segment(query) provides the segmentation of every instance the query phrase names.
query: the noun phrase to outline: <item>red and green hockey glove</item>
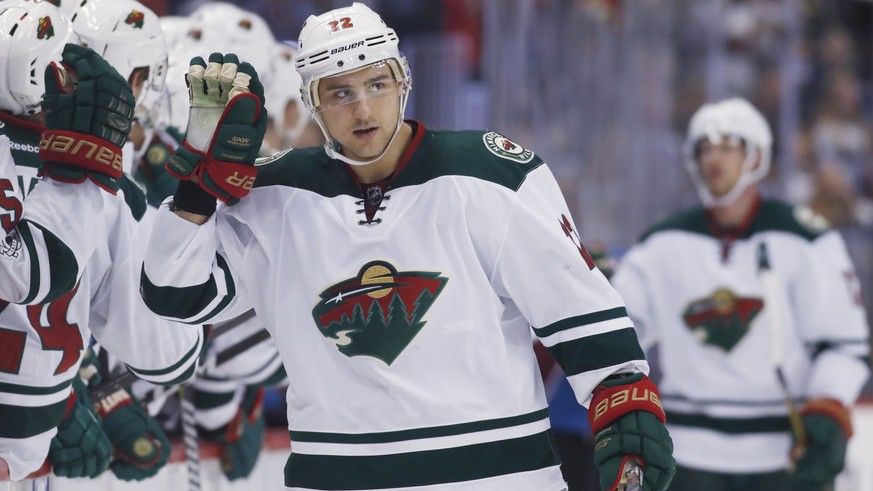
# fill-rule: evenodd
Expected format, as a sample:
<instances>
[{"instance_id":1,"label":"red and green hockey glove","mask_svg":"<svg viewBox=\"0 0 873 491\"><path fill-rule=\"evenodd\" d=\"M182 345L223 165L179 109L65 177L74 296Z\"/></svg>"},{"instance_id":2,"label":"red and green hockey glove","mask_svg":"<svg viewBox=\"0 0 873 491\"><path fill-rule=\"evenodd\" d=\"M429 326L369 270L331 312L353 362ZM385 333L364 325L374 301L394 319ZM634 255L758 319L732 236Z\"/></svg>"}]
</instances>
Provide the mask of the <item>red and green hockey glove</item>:
<instances>
[{"instance_id":1,"label":"red and green hockey glove","mask_svg":"<svg viewBox=\"0 0 873 491\"><path fill-rule=\"evenodd\" d=\"M267 113L264 107L264 89L254 68L247 62L240 63L235 54L211 53L208 64L199 57L192 58L186 78L191 102L186 139L166 164L167 171L180 180L196 182L205 193L213 197L211 204L204 194L191 193L192 187L181 186L174 198L174 204L179 209L201 214L214 206L214 198L232 204L248 194L254 183L257 171L254 165L266 131Z\"/></svg>"},{"instance_id":2,"label":"red and green hockey glove","mask_svg":"<svg viewBox=\"0 0 873 491\"><path fill-rule=\"evenodd\" d=\"M45 162L39 173L66 182L84 182L86 177L111 192L118 190L115 181L122 176L122 148L131 129L134 115L135 100L130 85L111 65L90 48L68 43L64 48L61 66L54 62L45 68L45 92L41 105L47 122L40 143L40 158Z\"/></svg>"},{"instance_id":3,"label":"red and green hockey glove","mask_svg":"<svg viewBox=\"0 0 873 491\"><path fill-rule=\"evenodd\" d=\"M228 480L233 480L246 477L251 473L257 461L263 443L265 426L265 419L262 411L263 407L264 388L248 387L233 419L224 427L217 430L201 432L204 438L219 443L221 447L221 467Z\"/></svg>"},{"instance_id":4,"label":"red and green hockey glove","mask_svg":"<svg viewBox=\"0 0 873 491\"><path fill-rule=\"evenodd\" d=\"M626 377L605 380L593 391L593 398L589 407L589 419L595 438L594 460L599 469L601 488L607 491L614 491L620 482L625 465L630 459L637 459L643 466L643 491L661 491L667 488L676 470L676 465L672 455L673 449L672 441L664 424L665 418L656 386L641 372Z\"/></svg>"},{"instance_id":5,"label":"red and green hockey glove","mask_svg":"<svg viewBox=\"0 0 873 491\"><path fill-rule=\"evenodd\" d=\"M165 433L155 420L149 416L145 409L134 400L127 390L120 389L96 402L95 407L101 419L103 430L109 439L114 450L114 458L109 466L117 478L128 481L139 480L154 476L168 461L171 451L170 443Z\"/></svg>"},{"instance_id":6,"label":"red and green hockey glove","mask_svg":"<svg viewBox=\"0 0 873 491\"><path fill-rule=\"evenodd\" d=\"M84 385L76 375L73 384L73 391L68 402L67 413L58 428L58 433L51 441L48 457L55 475L71 478L80 477L96 477L106 470L110 461L112 449L109 440L101 428L99 420L93 411Z\"/></svg>"},{"instance_id":7,"label":"red and green hockey glove","mask_svg":"<svg viewBox=\"0 0 873 491\"><path fill-rule=\"evenodd\" d=\"M800 411L802 421L806 436L806 442L800 444L795 440L791 457L795 464L793 476L798 485L798 489L820 489L832 482L844 467L848 439L852 436L853 431L851 419L847 408L839 401L832 399L814 399L807 402Z\"/></svg>"}]
</instances>

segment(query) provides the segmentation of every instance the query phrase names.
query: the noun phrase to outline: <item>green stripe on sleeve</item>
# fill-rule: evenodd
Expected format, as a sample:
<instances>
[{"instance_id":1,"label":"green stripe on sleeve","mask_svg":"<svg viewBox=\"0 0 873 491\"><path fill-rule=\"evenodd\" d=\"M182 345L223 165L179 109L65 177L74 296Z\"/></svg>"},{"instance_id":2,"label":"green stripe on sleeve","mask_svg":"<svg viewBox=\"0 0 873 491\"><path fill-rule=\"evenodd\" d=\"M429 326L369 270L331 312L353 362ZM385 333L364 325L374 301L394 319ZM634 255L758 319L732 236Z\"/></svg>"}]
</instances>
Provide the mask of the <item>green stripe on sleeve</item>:
<instances>
[{"instance_id":1,"label":"green stripe on sleeve","mask_svg":"<svg viewBox=\"0 0 873 491\"><path fill-rule=\"evenodd\" d=\"M66 408L66 398L56 403L39 407L26 407L0 404L0 438L19 439L31 437L45 432L54 427L58 426L63 418Z\"/></svg>"},{"instance_id":2,"label":"green stripe on sleeve","mask_svg":"<svg viewBox=\"0 0 873 491\"><path fill-rule=\"evenodd\" d=\"M218 295L217 285L214 275L210 275L209 279L202 284L185 287L163 286L154 285L147 276L143 267L141 278L143 299L148 307L155 313L161 316L179 319L188 319L201 314ZM235 286L226 262L221 255L216 254L217 265L224 271L227 282L228 293L218 306L205 316L194 321L187 321L191 324L199 324L210 317L216 314L230 302L235 294Z\"/></svg>"},{"instance_id":3,"label":"green stripe on sleeve","mask_svg":"<svg viewBox=\"0 0 873 491\"><path fill-rule=\"evenodd\" d=\"M338 490L356 490L437 485L455 483L536 470L559 465L560 461L550 430L530 436L445 449L375 456L357 456L315 455L292 453L285 466L285 486L292 487Z\"/></svg>"},{"instance_id":4,"label":"green stripe on sleeve","mask_svg":"<svg viewBox=\"0 0 873 491\"><path fill-rule=\"evenodd\" d=\"M716 418L700 414L689 414L666 411L667 423L673 425L695 427L712 430L722 433L733 434L790 432L790 423L787 416L776 416L752 418Z\"/></svg>"},{"instance_id":5,"label":"green stripe on sleeve","mask_svg":"<svg viewBox=\"0 0 873 491\"><path fill-rule=\"evenodd\" d=\"M22 385L6 383L0 383L0 392L7 393L27 395L40 396L51 395L62 391L68 388L72 382L72 378L51 387L34 387Z\"/></svg>"},{"instance_id":6,"label":"green stripe on sleeve","mask_svg":"<svg viewBox=\"0 0 873 491\"><path fill-rule=\"evenodd\" d=\"M29 304L33 302L39 290L40 284L40 267L36 250L32 235L27 224L30 223L26 220L22 220L17 229L28 252L30 259L31 272L30 279L30 290L26 298L20 304Z\"/></svg>"},{"instance_id":7,"label":"green stripe on sleeve","mask_svg":"<svg viewBox=\"0 0 873 491\"><path fill-rule=\"evenodd\" d=\"M639 344L635 330L631 327L584 337L556 344L547 348L558 362L568 376L621 364L633 360L644 360L645 356Z\"/></svg>"},{"instance_id":8,"label":"green stripe on sleeve","mask_svg":"<svg viewBox=\"0 0 873 491\"><path fill-rule=\"evenodd\" d=\"M228 405L234 401L235 392L220 392L222 393L203 391L205 390L194 389L194 403L196 408L200 410L207 410Z\"/></svg>"},{"instance_id":9,"label":"green stripe on sleeve","mask_svg":"<svg viewBox=\"0 0 873 491\"><path fill-rule=\"evenodd\" d=\"M451 425L388 432L356 434L311 432L305 431L290 431L291 441L328 443L365 444L386 443L457 435L517 426L543 420L549 416L546 408L523 415Z\"/></svg>"},{"instance_id":10,"label":"green stripe on sleeve","mask_svg":"<svg viewBox=\"0 0 873 491\"><path fill-rule=\"evenodd\" d=\"M175 385L185 381L190 378L197 366L196 359L193 363L191 360L199 355L203 345L198 338L198 342L178 361L169 367L155 370L146 370L136 368L126 365L128 369L138 377L145 379L152 383L165 386L170 385ZM169 374L177 370L188 362L191 365L181 374L171 380L165 381L156 381L154 378Z\"/></svg>"},{"instance_id":11,"label":"green stripe on sleeve","mask_svg":"<svg viewBox=\"0 0 873 491\"><path fill-rule=\"evenodd\" d=\"M40 303L46 303L54 300L73 289L76 284L78 276L78 264L72 250L51 232L35 223L27 221L27 225L38 228L42 233L49 262L50 288L44 298L39 299ZM36 292L32 286L28 299L22 304L33 303ZM31 235L29 248L33 247L33 240ZM30 277L33 282L33 269ZM40 281L36 280L37 288ZM35 273L39 274L38 268Z\"/></svg>"},{"instance_id":12,"label":"green stripe on sleeve","mask_svg":"<svg viewBox=\"0 0 873 491\"><path fill-rule=\"evenodd\" d=\"M625 307L617 307L615 308L591 313L564 319L541 328L533 327L534 331L538 337L543 338L565 330L606 321L629 316Z\"/></svg>"}]
</instances>

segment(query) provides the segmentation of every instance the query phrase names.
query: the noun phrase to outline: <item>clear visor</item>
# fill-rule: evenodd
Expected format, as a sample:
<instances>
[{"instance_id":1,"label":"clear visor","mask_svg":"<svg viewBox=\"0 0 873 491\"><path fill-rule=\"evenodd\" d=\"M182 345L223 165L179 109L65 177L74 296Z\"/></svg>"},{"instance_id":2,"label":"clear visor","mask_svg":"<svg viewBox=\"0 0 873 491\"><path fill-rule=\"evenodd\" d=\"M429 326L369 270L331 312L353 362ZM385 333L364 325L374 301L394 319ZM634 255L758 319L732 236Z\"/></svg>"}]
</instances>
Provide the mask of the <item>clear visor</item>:
<instances>
[{"instance_id":1,"label":"clear visor","mask_svg":"<svg viewBox=\"0 0 873 491\"><path fill-rule=\"evenodd\" d=\"M383 60L346 73L324 78L317 81L313 90L317 95L318 99L315 105L315 112L320 113L338 109L353 103L391 97L399 98L403 83L395 76L396 70L392 65L393 60Z\"/></svg>"},{"instance_id":2,"label":"clear visor","mask_svg":"<svg viewBox=\"0 0 873 491\"><path fill-rule=\"evenodd\" d=\"M733 134L708 133L699 139L694 143L693 150L694 160L699 163L702 158L711 153L716 152L722 152L740 150L745 151L745 141L741 136Z\"/></svg>"}]
</instances>

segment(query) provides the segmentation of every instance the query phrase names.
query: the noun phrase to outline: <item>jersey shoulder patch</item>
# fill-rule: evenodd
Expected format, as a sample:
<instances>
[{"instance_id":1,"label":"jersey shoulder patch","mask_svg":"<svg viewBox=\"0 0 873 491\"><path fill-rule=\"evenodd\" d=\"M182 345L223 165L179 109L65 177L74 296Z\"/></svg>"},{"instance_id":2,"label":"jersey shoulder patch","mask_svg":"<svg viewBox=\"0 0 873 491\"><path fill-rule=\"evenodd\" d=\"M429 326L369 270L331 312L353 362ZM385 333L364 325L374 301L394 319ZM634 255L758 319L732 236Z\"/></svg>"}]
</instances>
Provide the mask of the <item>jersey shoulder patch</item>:
<instances>
[{"instance_id":1,"label":"jersey shoulder patch","mask_svg":"<svg viewBox=\"0 0 873 491\"><path fill-rule=\"evenodd\" d=\"M486 148L496 156L524 164L532 161L534 157L534 153L500 134L492 131L483 134L482 138Z\"/></svg>"},{"instance_id":2,"label":"jersey shoulder patch","mask_svg":"<svg viewBox=\"0 0 873 491\"><path fill-rule=\"evenodd\" d=\"M793 234L811 241L830 230L830 225L825 218L806 206L794 206L787 203L775 200L764 200L761 205L758 216L753 223L751 228L750 233L758 232L777 231Z\"/></svg>"},{"instance_id":3,"label":"jersey shoulder patch","mask_svg":"<svg viewBox=\"0 0 873 491\"><path fill-rule=\"evenodd\" d=\"M494 183L517 192L529 173L544 163L534 152L524 148L498 133L472 130L456 131L437 131L427 130L421 141L420 147L411 158L408 165L396 178L394 186L415 185L443 176L464 176Z\"/></svg>"}]
</instances>

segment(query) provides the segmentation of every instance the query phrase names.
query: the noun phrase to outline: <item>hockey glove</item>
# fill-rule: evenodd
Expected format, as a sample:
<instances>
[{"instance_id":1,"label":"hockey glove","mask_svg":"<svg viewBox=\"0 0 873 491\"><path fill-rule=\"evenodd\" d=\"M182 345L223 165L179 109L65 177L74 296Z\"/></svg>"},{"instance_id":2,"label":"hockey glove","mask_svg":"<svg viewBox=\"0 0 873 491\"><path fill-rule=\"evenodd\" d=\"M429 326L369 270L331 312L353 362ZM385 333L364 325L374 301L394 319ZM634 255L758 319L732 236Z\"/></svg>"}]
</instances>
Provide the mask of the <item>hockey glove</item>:
<instances>
[{"instance_id":1,"label":"hockey glove","mask_svg":"<svg viewBox=\"0 0 873 491\"><path fill-rule=\"evenodd\" d=\"M595 438L594 460L599 469L600 483L603 490L614 491L620 483L625 465L631 458L641 462L643 469L643 491L661 491L667 488L676 470L676 464L672 456L673 448L672 441L664 424L665 418L656 386L643 374L637 373L624 378L607 380L595 389L589 409L589 418Z\"/></svg>"},{"instance_id":2,"label":"hockey glove","mask_svg":"<svg viewBox=\"0 0 873 491\"><path fill-rule=\"evenodd\" d=\"M246 477L250 474L256 463L264 439L265 419L262 412L265 389L248 387L246 391L235 416L226 426L218 430L200 433L206 438L221 444L221 467L228 480L233 480Z\"/></svg>"},{"instance_id":3,"label":"hockey glove","mask_svg":"<svg viewBox=\"0 0 873 491\"><path fill-rule=\"evenodd\" d=\"M214 198L232 204L249 193L254 183L257 172L254 163L266 132L267 114L264 104L264 89L254 68L247 62L240 63L236 55L212 53L208 65L199 57L192 59L186 79L192 103L185 140L166 164L166 170L180 180L194 180L205 193L214 197L211 204L214 209ZM180 186L173 202L178 209L202 214L209 209L208 198L203 194L192 193L191 186Z\"/></svg>"},{"instance_id":4,"label":"hockey glove","mask_svg":"<svg viewBox=\"0 0 873 491\"><path fill-rule=\"evenodd\" d=\"M824 485L832 483L844 466L848 440L851 436L853 431L849 412L841 402L833 399L813 399L805 404L800 412L806 435L806 443L800 445L795 441L793 446L792 459L795 463L793 476L799 485L811 489L821 489Z\"/></svg>"},{"instance_id":5,"label":"hockey glove","mask_svg":"<svg viewBox=\"0 0 873 491\"><path fill-rule=\"evenodd\" d=\"M58 428L58 433L51 441L48 457L55 475L71 478L80 477L96 477L107 469L111 456L112 448L107 436L103 433L98 419L91 408L91 404L84 386L76 375L73 384L73 392L68 403L68 411Z\"/></svg>"},{"instance_id":6,"label":"hockey glove","mask_svg":"<svg viewBox=\"0 0 873 491\"><path fill-rule=\"evenodd\" d=\"M86 177L110 192L118 191L115 180L122 176L122 148L131 129L134 115L135 99L128 83L112 66L90 48L68 43L64 48L61 65L53 62L44 70L45 92L41 105L47 122L40 144L40 157L45 163L39 173L66 182L84 182Z\"/></svg>"},{"instance_id":7,"label":"hockey glove","mask_svg":"<svg viewBox=\"0 0 873 491\"><path fill-rule=\"evenodd\" d=\"M154 419L150 417L143 407L139 405L125 389L120 389L100 400L95 406L102 421L102 428L114 448L114 456L110 467L117 478L128 481L139 480L154 476L168 461L171 451L171 447L167 436Z\"/></svg>"}]
</instances>

